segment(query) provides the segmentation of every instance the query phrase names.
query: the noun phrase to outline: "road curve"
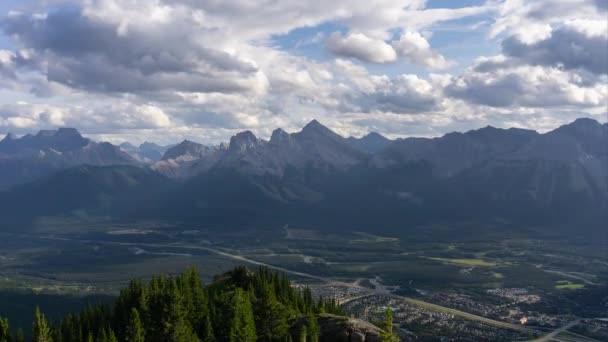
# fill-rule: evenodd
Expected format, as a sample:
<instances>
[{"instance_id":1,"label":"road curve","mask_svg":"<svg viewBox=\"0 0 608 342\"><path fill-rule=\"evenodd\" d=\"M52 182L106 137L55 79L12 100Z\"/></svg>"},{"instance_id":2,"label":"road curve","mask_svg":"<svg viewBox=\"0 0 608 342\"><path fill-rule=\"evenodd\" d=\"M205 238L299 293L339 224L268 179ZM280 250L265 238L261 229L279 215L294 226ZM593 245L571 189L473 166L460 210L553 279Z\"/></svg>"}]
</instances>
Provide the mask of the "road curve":
<instances>
[{"instance_id":1,"label":"road curve","mask_svg":"<svg viewBox=\"0 0 608 342\"><path fill-rule=\"evenodd\" d=\"M387 296L399 300L403 300L409 304L425 308L433 311L446 313L469 320L477 321L482 323L500 328L531 334L539 332L525 326L499 321L469 313L455 309L427 302L409 297L376 291L356 284L339 281L303 272L295 271L250 259L240 255L204 246L175 244L138 243L134 242L103 241L71 238L48 235L18 235L23 237L75 242L127 246L140 246L160 248L175 248L195 250L203 250L236 260L260 266L266 267L286 273L337 285L359 289L368 292L368 294L377 294Z\"/></svg>"}]
</instances>

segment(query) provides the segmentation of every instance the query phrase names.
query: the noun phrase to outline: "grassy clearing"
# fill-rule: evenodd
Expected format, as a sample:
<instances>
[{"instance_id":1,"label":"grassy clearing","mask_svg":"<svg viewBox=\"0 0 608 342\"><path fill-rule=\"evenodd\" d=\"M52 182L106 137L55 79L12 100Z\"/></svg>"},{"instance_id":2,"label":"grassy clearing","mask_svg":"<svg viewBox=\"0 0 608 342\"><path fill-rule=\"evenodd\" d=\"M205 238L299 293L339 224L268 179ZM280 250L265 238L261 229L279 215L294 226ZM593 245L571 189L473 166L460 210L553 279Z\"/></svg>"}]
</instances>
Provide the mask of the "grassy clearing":
<instances>
[{"instance_id":1,"label":"grassy clearing","mask_svg":"<svg viewBox=\"0 0 608 342\"><path fill-rule=\"evenodd\" d=\"M350 263L346 264L336 264L332 265L332 268L343 272L354 273L361 273L369 271L370 267L372 267L368 264Z\"/></svg>"},{"instance_id":2,"label":"grassy clearing","mask_svg":"<svg viewBox=\"0 0 608 342\"><path fill-rule=\"evenodd\" d=\"M323 240L324 238L318 231L314 230L304 229L288 228L284 228L286 234L285 238L288 240Z\"/></svg>"},{"instance_id":3,"label":"grassy clearing","mask_svg":"<svg viewBox=\"0 0 608 342\"><path fill-rule=\"evenodd\" d=\"M371 234L362 232L354 232L353 234L357 235L359 238L351 240L351 243L379 243L394 242L398 242L399 240L398 238L392 237L388 237L376 235Z\"/></svg>"},{"instance_id":4,"label":"grassy clearing","mask_svg":"<svg viewBox=\"0 0 608 342\"><path fill-rule=\"evenodd\" d=\"M444 262L446 263L469 267L474 266L489 267L493 267L498 266L498 263L484 260L482 259L460 259L438 258L429 258L432 260Z\"/></svg>"},{"instance_id":5,"label":"grassy clearing","mask_svg":"<svg viewBox=\"0 0 608 342\"><path fill-rule=\"evenodd\" d=\"M561 290L577 290L585 288L584 284L573 283L567 280L561 280L556 282L555 288Z\"/></svg>"}]
</instances>

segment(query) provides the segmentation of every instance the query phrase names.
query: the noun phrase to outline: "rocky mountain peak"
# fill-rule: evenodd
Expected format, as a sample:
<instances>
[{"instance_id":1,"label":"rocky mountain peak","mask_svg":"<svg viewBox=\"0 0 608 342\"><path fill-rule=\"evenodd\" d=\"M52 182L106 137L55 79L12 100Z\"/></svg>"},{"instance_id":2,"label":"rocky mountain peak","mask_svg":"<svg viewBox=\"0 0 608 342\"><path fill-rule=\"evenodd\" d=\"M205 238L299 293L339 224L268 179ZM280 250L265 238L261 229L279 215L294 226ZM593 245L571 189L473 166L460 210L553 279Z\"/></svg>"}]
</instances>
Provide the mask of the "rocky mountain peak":
<instances>
[{"instance_id":1,"label":"rocky mountain peak","mask_svg":"<svg viewBox=\"0 0 608 342\"><path fill-rule=\"evenodd\" d=\"M128 142L124 142L119 145L119 146L121 149L129 151L131 150L135 150L137 148L134 145Z\"/></svg>"},{"instance_id":2,"label":"rocky mountain peak","mask_svg":"<svg viewBox=\"0 0 608 342\"><path fill-rule=\"evenodd\" d=\"M554 130L553 132L565 133L569 135L582 137L591 135L593 136L602 135L604 126L597 121L593 119L589 118L579 118L573 122L562 126Z\"/></svg>"},{"instance_id":3,"label":"rocky mountain peak","mask_svg":"<svg viewBox=\"0 0 608 342\"><path fill-rule=\"evenodd\" d=\"M206 147L203 145L189 140L185 140L180 143L168 149L164 154L160 160L164 160L175 159L182 156L189 156L198 158L204 154Z\"/></svg>"},{"instance_id":4,"label":"rocky mountain peak","mask_svg":"<svg viewBox=\"0 0 608 342\"><path fill-rule=\"evenodd\" d=\"M14 134L9 132L6 135L0 142L6 142L16 140L17 138Z\"/></svg>"},{"instance_id":5,"label":"rocky mountain peak","mask_svg":"<svg viewBox=\"0 0 608 342\"><path fill-rule=\"evenodd\" d=\"M284 142L290 140L290 136L287 132L280 128L276 128L272 133L270 141L272 143L279 143Z\"/></svg>"},{"instance_id":6,"label":"rocky mountain peak","mask_svg":"<svg viewBox=\"0 0 608 342\"><path fill-rule=\"evenodd\" d=\"M248 131L241 132L232 137L231 137L229 146L228 150L235 152L243 152L248 150L254 148L260 144L257 138L251 131L247 130Z\"/></svg>"},{"instance_id":7,"label":"rocky mountain peak","mask_svg":"<svg viewBox=\"0 0 608 342\"><path fill-rule=\"evenodd\" d=\"M36 135L36 137L54 137L57 132L58 131L52 130L40 130Z\"/></svg>"},{"instance_id":8,"label":"rocky mountain peak","mask_svg":"<svg viewBox=\"0 0 608 342\"><path fill-rule=\"evenodd\" d=\"M55 135L56 137L73 138L82 138L82 136L78 130L74 128L60 128L56 131Z\"/></svg>"},{"instance_id":9,"label":"rocky mountain peak","mask_svg":"<svg viewBox=\"0 0 608 342\"><path fill-rule=\"evenodd\" d=\"M146 141L141 144L140 144L139 148L142 149L158 149L163 147L159 145L158 144Z\"/></svg>"},{"instance_id":10,"label":"rocky mountain peak","mask_svg":"<svg viewBox=\"0 0 608 342\"><path fill-rule=\"evenodd\" d=\"M385 137L378 133L374 132L371 132L366 135L360 138L352 137L352 136L347 139L348 143L352 146L358 150L368 153L372 154L377 152L390 144L391 140Z\"/></svg>"},{"instance_id":11,"label":"rocky mountain peak","mask_svg":"<svg viewBox=\"0 0 608 342\"><path fill-rule=\"evenodd\" d=\"M90 141L89 139L85 138L74 128L60 128L57 130L40 130L33 138L22 139L25 141L29 141L32 145L28 147L40 149L52 149L63 152L66 151L75 150L86 146Z\"/></svg>"},{"instance_id":12,"label":"rocky mountain peak","mask_svg":"<svg viewBox=\"0 0 608 342\"><path fill-rule=\"evenodd\" d=\"M332 131L327 127L323 125L318 121L315 119L311 120L306 126L304 126L300 133L301 134L307 135L311 134L320 135L318 134L325 135L338 135Z\"/></svg>"}]
</instances>

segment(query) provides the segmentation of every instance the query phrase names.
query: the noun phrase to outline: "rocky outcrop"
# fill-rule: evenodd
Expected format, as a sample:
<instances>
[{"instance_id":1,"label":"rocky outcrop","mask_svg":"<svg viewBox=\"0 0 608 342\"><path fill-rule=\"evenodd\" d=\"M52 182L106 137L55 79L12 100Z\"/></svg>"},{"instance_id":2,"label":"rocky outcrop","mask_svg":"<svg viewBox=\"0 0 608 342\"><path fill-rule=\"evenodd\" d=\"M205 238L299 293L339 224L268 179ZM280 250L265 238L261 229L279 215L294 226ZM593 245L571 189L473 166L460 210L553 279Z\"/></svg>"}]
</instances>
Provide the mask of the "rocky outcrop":
<instances>
[{"instance_id":1,"label":"rocky outcrop","mask_svg":"<svg viewBox=\"0 0 608 342\"><path fill-rule=\"evenodd\" d=\"M324 314L317 317L320 330L320 342L381 342L381 329L368 322L359 319L333 315ZM307 325L307 320L303 318L292 324L291 333L294 341L296 341L302 326Z\"/></svg>"}]
</instances>

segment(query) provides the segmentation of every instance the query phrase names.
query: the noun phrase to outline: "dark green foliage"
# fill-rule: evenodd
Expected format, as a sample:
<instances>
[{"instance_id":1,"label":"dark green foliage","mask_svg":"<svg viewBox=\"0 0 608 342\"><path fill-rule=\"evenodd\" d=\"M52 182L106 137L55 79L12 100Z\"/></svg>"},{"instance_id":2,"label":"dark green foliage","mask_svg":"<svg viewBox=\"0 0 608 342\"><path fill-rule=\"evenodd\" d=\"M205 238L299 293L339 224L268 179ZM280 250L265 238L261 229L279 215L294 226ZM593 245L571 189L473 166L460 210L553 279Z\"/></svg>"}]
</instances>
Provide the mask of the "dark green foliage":
<instances>
[{"instance_id":1,"label":"dark green foliage","mask_svg":"<svg viewBox=\"0 0 608 342\"><path fill-rule=\"evenodd\" d=\"M317 342L319 339L320 333L320 329L318 324L317 319L314 314L310 313L309 314L307 320L307 328L306 330L307 332L306 336L307 342Z\"/></svg>"},{"instance_id":2,"label":"dark green foliage","mask_svg":"<svg viewBox=\"0 0 608 342\"><path fill-rule=\"evenodd\" d=\"M250 300L247 293L240 288L237 288L232 295L231 305L232 307L230 320L228 324L230 328L229 335L229 340L232 342L244 341L242 342L253 342L257 340L256 329L253 312Z\"/></svg>"},{"instance_id":3,"label":"dark green foliage","mask_svg":"<svg viewBox=\"0 0 608 342\"><path fill-rule=\"evenodd\" d=\"M111 306L106 305L88 306L78 314L68 314L52 327L40 311L36 311L33 328L34 342L114 342L118 341L139 342L218 342L292 341L295 336L291 336L289 322L295 319L305 319L304 337L307 342L316 342L319 338L319 330L315 315L322 312L341 313L334 301L327 302L321 299L315 302L309 289L300 289L293 287L285 275L265 268L253 272L243 267L239 267L228 273L218 277L210 286L204 287L199 274L194 268L176 276L155 276L147 283L133 279ZM0 319L0 342L13 342L8 330L8 322ZM23 341L15 336L15 341Z\"/></svg>"},{"instance_id":4,"label":"dark green foliage","mask_svg":"<svg viewBox=\"0 0 608 342\"><path fill-rule=\"evenodd\" d=\"M129 323L126 330L126 342L145 342L145 331L141 321L139 313L136 308L132 308Z\"/></svg>"},{"instance_id":5,"label":"dark green foliage","mask_svg":"<svg viewBox=\"0 0 608 342\"><path fill-rule=\"evenodd\" d=\"M8 320L0 317L0 342L11 342L12 340L12 336L11 338Z\"/></svg>"},{"instance_id":6,"label":"dark green foliage","mask_svg":"<svg viewBox=\"0 0 608 342\"><path fill-rule=\"evenodd\" d=\"M51 328L45 316L40 311L37 307L35 313L32 331L33 333L32 342L52 342L53 340L52 335Z\"/></svg>"},{"instance_id":7,"label":"dark green foliage","mask_svg":"<svg viewBox=\"0 0 608 342\"><path fill-rule=\"evenodd\" d=\"M23 331L21 328L19 328L16 333L14 338L14 342L25 342L25 339Z\"/></svg>"},{"instance_id":8,"label":"dark green foliage","mask_svg":"<svg viewBox=\"0 0 608 342\"><path fill-rule=\"evenodd\" d=\"M391 309L387 307L385 314L385 316L383 324L383 328L384 330L382 334L382 340L386 342L397 342L400 340L398 336L397 335L393 333L393 313Z\"/></svg>"}]
</instances>

